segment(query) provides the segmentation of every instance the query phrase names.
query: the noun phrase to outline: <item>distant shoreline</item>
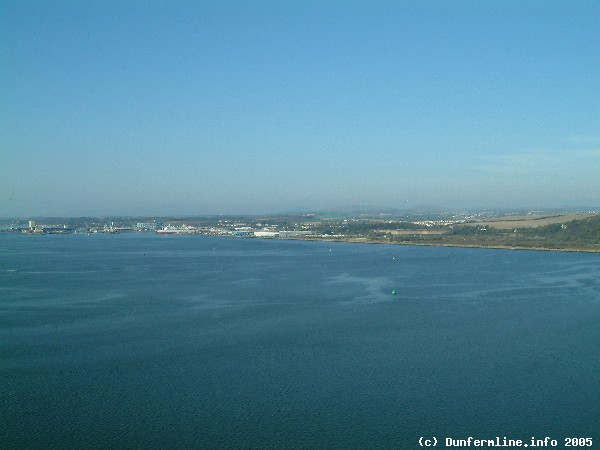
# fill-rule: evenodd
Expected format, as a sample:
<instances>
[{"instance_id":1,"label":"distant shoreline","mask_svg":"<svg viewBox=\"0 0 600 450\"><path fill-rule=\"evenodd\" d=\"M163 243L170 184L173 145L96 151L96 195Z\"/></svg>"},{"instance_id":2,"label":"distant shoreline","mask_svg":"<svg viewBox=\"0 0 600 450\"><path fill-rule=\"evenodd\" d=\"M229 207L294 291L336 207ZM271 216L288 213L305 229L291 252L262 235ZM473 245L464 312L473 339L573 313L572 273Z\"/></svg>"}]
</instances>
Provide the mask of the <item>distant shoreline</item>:
<instances>
[{"instance_id":1,"label":"distant shoreline","mask_svg":"<svg viewBox=\"0 0 600 450\"><path fill-rule=\"evenodd\" d=\"M516 250L557 251L565 252L600 253L600 214L593 212L572 214L532 214L486 218L483 212L474 221L471 214L424 217L413 217L402 219L385 219L297 217L247 218L240 217L230 218L218 217L193 220L155 219L142 221L131 219L83 219L75 220L57 219L49 224L41 224L34 220L28 220L28 226L15 226L1 231L35 234L108 233L155 233L171 235L191 235L226 236L255 239L269 239L404 245Z\"/></svg>"},{"instance_id":2,"label":"distant shoreline","mask_svg":"<svg viewBox=\"0 0 600 450\"><path fill-rule=\"evenodd\" d=\"M241 237L221 235L181 234L183 236L204 236L230 238L245 239L257 239L289 241L337 242L336 243L392 245L411 246L442 247L469 248L487 249L508 250L516 250L521 251L525 250L555 252L584 253L600 253L600 244L597 248L583 247L572 247L556 248L546 246L530 247L519 245L514 246L498 244L452 243L430 242L407 242L389 241L364 237L333 237L329 238L325 237L287 237L283 238L277 237ZM40 236L43 234L27 233L18 233L19 235ZM63 233L66 234L80 234L78 233ZM52 234L64 234L62 233L49 233ZM111 233L100 233L102 235ZM3 231L8 232L8 230Z\"/></svg>"}]
</instances>

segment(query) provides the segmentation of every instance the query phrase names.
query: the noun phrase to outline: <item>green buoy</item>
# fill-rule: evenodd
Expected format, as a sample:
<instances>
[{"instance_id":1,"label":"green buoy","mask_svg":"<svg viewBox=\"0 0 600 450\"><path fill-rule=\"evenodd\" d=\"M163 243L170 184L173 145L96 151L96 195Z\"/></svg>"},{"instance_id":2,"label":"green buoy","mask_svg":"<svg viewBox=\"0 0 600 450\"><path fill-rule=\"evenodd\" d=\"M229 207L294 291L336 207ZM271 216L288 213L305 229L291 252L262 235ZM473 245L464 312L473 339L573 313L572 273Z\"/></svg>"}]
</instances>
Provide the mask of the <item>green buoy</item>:
<instances>
[{"instance_id":1,"label":"green buoy","mask_svg":"<svg viewBox=\"0 0 600 450\"><path fill-rule=\"evenodd\" d=\"M396 293L398 292L394 289L395 290L392 290L391 294L394 295L398 294Z\"/></svg>"}]
</instances>

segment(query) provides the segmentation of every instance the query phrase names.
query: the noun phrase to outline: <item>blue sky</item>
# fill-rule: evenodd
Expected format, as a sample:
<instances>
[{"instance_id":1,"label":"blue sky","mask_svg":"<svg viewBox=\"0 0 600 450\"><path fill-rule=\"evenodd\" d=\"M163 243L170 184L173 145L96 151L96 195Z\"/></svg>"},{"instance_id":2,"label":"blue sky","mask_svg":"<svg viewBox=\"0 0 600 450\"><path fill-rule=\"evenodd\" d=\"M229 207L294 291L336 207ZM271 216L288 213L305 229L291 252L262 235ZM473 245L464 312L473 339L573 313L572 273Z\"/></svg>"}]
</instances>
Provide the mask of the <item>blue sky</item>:
<instances>
[{"instance_id":1,"label":"blue sky","mask_svg":"<svg viewBox=\"0 0 600 450\"><path fill-rule=\"evenodd\" d=\"M351 205L406 207L426 204L456 208L600 206L600 2L594 1L205 1L54 1L0 0L0 216L256 213L322 209Z\"/></svg>"}]
</instances>

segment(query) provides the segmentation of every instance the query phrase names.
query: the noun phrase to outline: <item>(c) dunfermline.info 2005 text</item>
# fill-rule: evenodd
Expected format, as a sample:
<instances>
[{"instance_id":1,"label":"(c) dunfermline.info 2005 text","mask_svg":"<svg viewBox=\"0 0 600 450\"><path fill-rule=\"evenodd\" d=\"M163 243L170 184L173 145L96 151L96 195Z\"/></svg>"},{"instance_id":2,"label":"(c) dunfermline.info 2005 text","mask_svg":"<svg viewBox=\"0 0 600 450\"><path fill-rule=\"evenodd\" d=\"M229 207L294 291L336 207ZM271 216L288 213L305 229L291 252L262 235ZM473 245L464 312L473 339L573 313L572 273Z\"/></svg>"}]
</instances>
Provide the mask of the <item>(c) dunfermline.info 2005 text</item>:
<instances>
[{"instance_id":1,"label":"(c) dunfermline.info 2005 text","mask_svg":"<svg viewBox=\"0 0 600 450\"><path fill-rule=\"evenodd\" d=\"M455 447L551 447L556 447L560 444L563 447L592 447L593 443L592 438L576 437L571 437L560 439L560 440L547 437L540 438L532 437L528 440L516 439L512 439L505 437L495 437L491 439L483 439L470 436L465 438L461 438L447 437L442 440L438 440L435 436L427 437L423 436L419 438L419 445L422 447L436 447L439 443L448 448Z\"/></svg>"}]
</instances>

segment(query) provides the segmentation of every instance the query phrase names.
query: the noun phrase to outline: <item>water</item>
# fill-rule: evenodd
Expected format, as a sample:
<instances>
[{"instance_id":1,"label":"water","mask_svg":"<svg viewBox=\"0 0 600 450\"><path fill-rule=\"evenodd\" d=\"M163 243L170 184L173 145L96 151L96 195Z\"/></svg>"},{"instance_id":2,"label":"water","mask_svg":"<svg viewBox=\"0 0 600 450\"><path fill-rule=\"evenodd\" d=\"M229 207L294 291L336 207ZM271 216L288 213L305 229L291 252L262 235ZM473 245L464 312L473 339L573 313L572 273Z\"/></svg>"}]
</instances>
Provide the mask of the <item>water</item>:
<instances>
[{"instance_id":1,"label":"water","mask_svg":"<svg viewBox=\"0 0 600 450\"><path fill-rule=\"evenodd\" d=\"M590 437L600 446L600 255L590 254L377 245L181 236L129 235L97 235L31 236L5 233L0 235L0 448L417 448L419 437L485 438L502 437L529 440L532 436L557 438L561 448L566 437Z\"/></svg>"}]
</instances>

